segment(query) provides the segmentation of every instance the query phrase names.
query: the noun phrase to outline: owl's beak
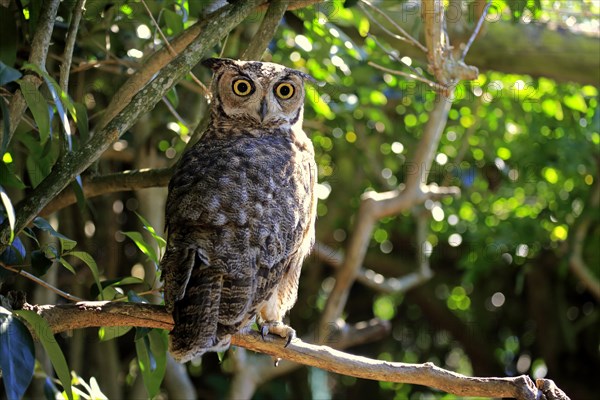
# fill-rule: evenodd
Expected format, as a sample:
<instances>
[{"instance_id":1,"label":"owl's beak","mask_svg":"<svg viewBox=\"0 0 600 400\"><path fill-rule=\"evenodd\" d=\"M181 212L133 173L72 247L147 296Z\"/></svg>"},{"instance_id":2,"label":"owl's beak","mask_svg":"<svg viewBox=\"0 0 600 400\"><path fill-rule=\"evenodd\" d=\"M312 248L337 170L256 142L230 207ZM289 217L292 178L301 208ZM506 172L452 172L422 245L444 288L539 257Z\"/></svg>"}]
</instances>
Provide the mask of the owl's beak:
<instances>
[{"instance_id":1,"label":"owl's beak","mask_svg":"<svg viewBox=\"0 0 600 400\"><path fill-rule=\"evenodd\" d=\"M268 111L267 100L268 99L262 99L260 110L261 122L263 122Z\"/></svg>"}]
</instances>

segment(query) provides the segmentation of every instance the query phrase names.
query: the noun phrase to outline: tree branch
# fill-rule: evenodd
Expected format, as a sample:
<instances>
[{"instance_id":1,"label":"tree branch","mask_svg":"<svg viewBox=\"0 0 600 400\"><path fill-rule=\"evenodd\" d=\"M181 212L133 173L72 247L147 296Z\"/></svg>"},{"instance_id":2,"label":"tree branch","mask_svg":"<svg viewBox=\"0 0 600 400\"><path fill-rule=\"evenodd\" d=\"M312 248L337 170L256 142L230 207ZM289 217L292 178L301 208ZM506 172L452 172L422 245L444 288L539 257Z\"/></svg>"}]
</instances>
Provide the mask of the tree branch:
<instances>
[{"instance_id":1,"label":"tree branch","mask_svg":"<svg viewBox=\"0 0 600 400\"><path fill-rule=\"evenodd\" d=\"M269 43L272 39L289 4L289 0L272 0L269 4L269 6L258 30L245 50L240 58L243 60L261 60L264 53Z\"/></svg>"},{"instance_id":2,"label":"tree branch","mask_svg":"<svg viewBox=\"0 0 600 400\"><path fill-rule=\"evenodd\" d=\"M525 400L533 400L545 395L547 399L568 399L568 397L549 380L538 380L537 387L529 377L523 376L508 378L483 378L469 377L437 367L431 363L416 364L382 361L345 353L328 347L309 344L299 339L293 340L287 348L284 339L269 335L263 340L258 332L251 331L233 335L232 345L302 364L341 374L367 379L422 385L438 389L452 394L464 396L507 397ZM23 308L34 311L45 318L54 333L88 327L111 326L135 326L170 330L173 326L173 319L164 307L150 304L110 302L81 302L83 303L60 305L32 305L25 303Z\"/></svg>"},{"instance_id":3,"label":"tree branch","mask_svg":"<svg viewBox=\"0 0 600 400\"><path fill-rule=\"evenodd\" d=\"M16 207L15 235L21 232L46 205L76 177L87 168L142 115L152 109L155 105L172 86L203 58L205 53L232 29L236 26L259 4L261 0L250 0L245 2L239 2L234 5L222 8L219 12L199 24L202 32L178 57L158 72L153 80L131 98L130 102L104 127L93 135L91 139L76 152L68 153L55 164L52 171L36 188L33 192ZM10 227L7 220L0 227L0 254L4 251L10 240Z\"/></svg>"},{"instance_id":4,"label":"tree branch","mask_svg":"<svg viewBox=\"0 0 600 400\"><path fill-rule=\"evenodd\" d=\"M118 173L96 176L87 176L83 178L83 194L85 198L90 198L110 193L154 187L162 187L167 186L173 171L173 166L168 168L146 169L125 171ZM73 189L69 186L53 199L41 210L40 215L48 215L63 208L76 203L76 197Z\"/></svg>"},{"instance_id":5,"label":"tree branch","mask_svg":"<svg viewBox=\"0 0 600 400\"><path fill-rule=\"evenodd\" d=\"M77 0L77 3L73 6L73 10L71 20L68 31L63 55L63 62L60 67L60 76L59 83L62 90L66 93L68 92L69 76L71 70L72 58L80 22L85 8L86 0Z\"/></svg>"}]
</instances>

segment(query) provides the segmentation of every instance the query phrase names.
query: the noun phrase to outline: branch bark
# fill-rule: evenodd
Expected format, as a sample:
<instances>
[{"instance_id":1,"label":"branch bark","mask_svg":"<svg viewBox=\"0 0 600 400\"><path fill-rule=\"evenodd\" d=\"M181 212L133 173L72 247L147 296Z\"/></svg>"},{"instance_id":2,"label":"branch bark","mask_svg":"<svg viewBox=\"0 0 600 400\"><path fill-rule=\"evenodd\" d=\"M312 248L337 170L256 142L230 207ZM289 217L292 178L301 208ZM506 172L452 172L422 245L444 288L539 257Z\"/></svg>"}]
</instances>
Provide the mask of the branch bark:
<instances>
[{"instance_id":1,"label":"branch bark","mask_svg":"<svg viewBox=\"0 0 600 400\"><path fill-rule=\"evenodd\" d=\"M342 352L326 346L320 346L306 343L299 339L293 340L287 348L284 339L269 336L264 341L258 332L250 331L237 334L232 338L232 345L302 364L341 374L367 379L423 385L438 389L452 394L465 396L507 397L525 400L533 400L545 395L547 399L568 399L567 395L559 389L550 380L538 380L537 385L527 376L507 378L485 378L469 377L437 367L431 363L413 364L376 360ZM34 311L45 318L54 333L88 327L111 326L133 326L164 329L170 330L173 326L173 319L164 307L150 304L111 302L83 302L74 304L60 305L32 305L25 303L23 308Z\"/></svg>"},{"instance_id":2,"label":"branch bark","mask_svg":"<svg viewBox=\"0 0 600 400\"><path fill-rule=\"evenodd\" d=\"M277 29L284 14L288 7L289 0L272 0L257 32L248 46L241 56L241 60L261 60L264 53L269 43L275 34Z\"/></svg>"},{"instance_id":3,"label":"branch bark","mask_svg":"<svg viewBox=\"0 0 600 400\"><path fill-rule=\"evenodd\" d=\"M107 125L93 135L91 139L77 152L68 153L58 162L54 166L52 171L27 198L16 207L16 213L15 234L17 234L32 221L35 216L78 175L88 167L142 115L151 110L173 85L204 57L205 53L211 48L232 29L240 23L262 1L258 0L250 0L245 2L239 2L232 6L224 7L208 19L202 21L198 26L202 33L185 48L178 57L163 68L156 75L154 79L135 94L123 109L116 114ZM8 246L10 238L10 227L7 220L0 227L0 254Z\"/></svg>"}]
</instances>

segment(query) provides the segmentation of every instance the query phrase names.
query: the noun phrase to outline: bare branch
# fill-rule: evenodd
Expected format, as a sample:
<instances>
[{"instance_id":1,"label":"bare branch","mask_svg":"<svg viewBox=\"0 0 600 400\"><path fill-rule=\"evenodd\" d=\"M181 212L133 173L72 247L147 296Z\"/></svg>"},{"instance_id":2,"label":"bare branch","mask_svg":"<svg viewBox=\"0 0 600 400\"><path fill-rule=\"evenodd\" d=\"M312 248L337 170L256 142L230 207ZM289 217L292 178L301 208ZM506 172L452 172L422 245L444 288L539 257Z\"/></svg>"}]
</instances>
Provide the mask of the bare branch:
<instances>
[{"instance_id":1,"label":"bare branch","mask_svg":"<svg viewBox=\"0 0 600 400\"><path fill-rule=\"evenodd\" d=\"M367 379L423 385L461 396L507 397L525 400L533 400L544 394L547 399L568 399L568 397L549 380L540 380L536 383L542 389L542 393L528 376L506 378L483 378L469 377L437 367L433 363L412 364L377 360L341 352L330 347L308 344L299 339L293 340L288 347L284 347L286 340L269 335L264 341L258 332L251 331L233 335L232 345L302 364L341 374ZM106 302L82 302L82 303L62 305L31 305L26 303L23 308L34 311L45 318L54 333L72 329L106 326L135 326L170 330L173 326L172 317L163 306L150 304Z\"/></svg>"},{"instance_id":2,"label":"bare branch","mask_svg":"<svg viewBox=\"0 0 600 400\"><path fill-rule=\"evenodd\" d=\"M382 66L371 61L367 64L382 71L396 75L407 77L407 78L419 81L424 83L431 87L437 91L441 92L445 92L449 89L447 87L434 82L430 80L415 74L411 74L401 71L397 70L393 70Z\"/></svg>"},{"instance_id":3,"label":"bare branch","mask_svg":"<svg viewBox=\"0 0 600 400\"><path fill-rule=\"evenodd\" d=\"M68 93L69 76L71 69L72 58L80 22L85 8L86 0L77 0L77 3L74 5L71 20L68 31L63 55L63 61L60 67L60 73L59 84L64 93Z\"/></svg>"},{"instance_id":4,"label":"bare branch","mask_svg":"<svg viewBox=\"0 0 600 400\"><path fill-rule=\"evenodd\" d=\"M409 34L406 31L384 12L366 0L361 0L361 4L358 6L368 15L369 19L373 21L381 28L387 33L394 37L408 42L422 50L422 51L427 52L427 48ZM363 5L365 4L372 9L385 18L396 29L400 32L402 36L398 36L391 32L376 21Z\"/></svg>"},{"instance_id":5,"label":"bare branch","mask_svg":"<svg viewBox=\"0 0 600 400\"><path fill-rule=\"evenodd\" d=\"M266 48L272 39L287 8L290 0L272 0L269 4L269 6L258 30L243 53L241 57L242 60L261 60Z\"/></svg>"},{"instance_id":6,"label":"bare branch","mask_svg":"<svg viewBox=\"0 0 600 400\"><path fill-rule=\"evenodd\" d=\"M173 172L173 167L168 168L133 170L99 176L87 176L83 178L83 194L85 198L90 198L109 193L147 188L152 187L163 187L167 185ZM54 198L41 210L40 215L48 215L63 208L76 203L76 197L72 187L67 187L58 195Z\"/></svg>"},{"instance_id":7,"label":"bare branch","mask_svg":"<svg viewBox=\"0 0 600 400\"><path fill-rule=\"evenodd\" d=\"M479 33L492 2L493 1L489 0L485 6L482 12L475 28L467 43L463 49L460 60L464 60L472 44Z\"/></svg>"},{"instance_id":8,"label":"bare branch","mask_svg":"<svg viewBox=\"0 0 600 400\"><path fill-rule=\"evenodd\" d=\"M14 266L9 266L0 261L0 267L15 273L24 277L49 290L70 301L78 302L79 301L84 301L84 299L72 295L59 289L54 286L22 269Z\"/></svg>"}]
</instances>

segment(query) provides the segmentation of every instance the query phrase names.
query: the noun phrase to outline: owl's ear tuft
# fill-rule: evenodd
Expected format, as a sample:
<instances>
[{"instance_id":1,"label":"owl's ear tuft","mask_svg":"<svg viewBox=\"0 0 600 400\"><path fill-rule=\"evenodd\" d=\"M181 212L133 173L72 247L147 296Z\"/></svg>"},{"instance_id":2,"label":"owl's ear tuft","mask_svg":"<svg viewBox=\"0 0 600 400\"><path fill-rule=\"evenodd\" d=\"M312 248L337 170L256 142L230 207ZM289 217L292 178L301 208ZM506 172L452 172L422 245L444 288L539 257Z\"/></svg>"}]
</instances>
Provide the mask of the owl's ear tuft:
<instances>
[{"instance_id":1,"label":"owl's ear tuft","mask_svg":"<svg viewBox=\"0 0 600 400\"><path fill-rule=\"evenodd\" d=\"M293 70L296 75L301 78L305 81L308 81L312 83L318 83L318 82L315 78L308 74L301 71L295 70Z\"/></svg>"},{"instance_id":2,"label":"owl's ear tuft","mask_svg":"<svg viewBox=\"0 0 600 400\"><path fill-rule=\"evenodd\" d=\"M205 60L204 60L200 63L204 66L210 68L214 71L218 70L225 65L231 65L235 63L235 61L231 59L225 58L210 58Z\"/></svg>"}]
</instances>

